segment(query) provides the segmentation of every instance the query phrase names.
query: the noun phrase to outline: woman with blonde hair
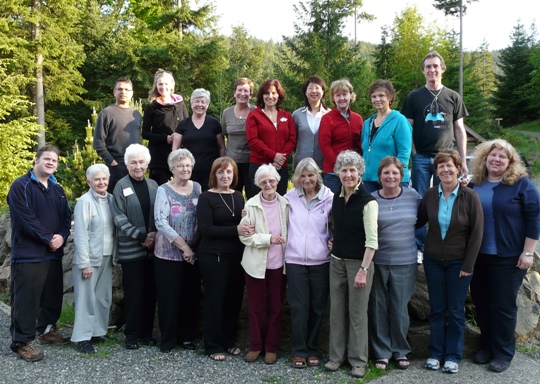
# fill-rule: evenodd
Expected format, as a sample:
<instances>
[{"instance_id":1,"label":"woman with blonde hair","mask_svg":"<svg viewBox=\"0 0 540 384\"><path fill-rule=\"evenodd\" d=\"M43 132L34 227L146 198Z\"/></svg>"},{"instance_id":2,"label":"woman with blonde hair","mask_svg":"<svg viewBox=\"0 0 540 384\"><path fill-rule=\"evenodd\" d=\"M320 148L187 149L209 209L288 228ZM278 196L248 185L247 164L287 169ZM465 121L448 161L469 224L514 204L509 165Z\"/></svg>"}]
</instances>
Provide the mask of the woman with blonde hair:
<instances>
[{"instance_id":1,"label":"woman with blonde hair","mask_svg":"<svg viewBox=\"0 0 540 384\"><path fill-rule=\"evenodd\" d=\"M331 99L336 107L324 115L321 120L319 131L319 144L324 157L323 163L324 181L334 194L338 192L341 186L340 178L334 171L334 166L339 153L346 150L352 150L360 154L361 153L360 140L362 129L364 123L362 117L350 109L350 104L356 100L356 95L353 91L353 87L348 79L341 79L333 82L330 87Z\"/></svg>"},{"instance_id":2,"label":"woman with blonde hair","mask_svg":"<svg viewBox=\"0 0 540 384\"><path fill-rule=\"evenodd\" d=\"M246 130L246 121L248 114L256 107L249 102L253 96L254 84L249 78L239 78L234 85L233 96L236 101L235 105L229 107L222 112L221 122L223 135L227 138L226 155L234 160L238 167L238 183L234 189L241 192L245 188L247 197L251 195L252 180L249 180L249 160L251 151L247 141Z\"/></svg>"},{"instance_id":3,"label":"woman with blonde hair","mask_svg":"<svg viewBox=\"0 0 540 384\"><path fill-rule=\"evenodd\" d=\"M508 368L515 353L515 332L517 321L517 294L526 273L533 264L533 256L540 233L540 196L534 184L529 180L520 156L512 145L505 140L497 139L480 144L474 154L471 172L474 176L470 185L479 196L484 214L484 225L483 238L471 284L471 294L476 310L477 319L481 332L479 343L481 348L472 361L479 364L489 363L489 370L496 372L503 372Z\"/></svg>"},{"instance_id":4,"label":"woman with blonde hair","mask_svg":"<svg viewBox=\"0 0 540 384\"><path fill-rule=\"evenodd\" d=\"M149 92L148 104L144 111L142 131L142 137L149 141L148 146L152 160L149 165L150 171L149 177L156 181L158 185L162 185L171 179L172 175L167 162L168 156L172 149L173 138L173 134L180 122L188 117L188 110L181 95L174 93L175 82L171 72L161 69L155 73L153 85Z\"/></svg>"}]
</instances>

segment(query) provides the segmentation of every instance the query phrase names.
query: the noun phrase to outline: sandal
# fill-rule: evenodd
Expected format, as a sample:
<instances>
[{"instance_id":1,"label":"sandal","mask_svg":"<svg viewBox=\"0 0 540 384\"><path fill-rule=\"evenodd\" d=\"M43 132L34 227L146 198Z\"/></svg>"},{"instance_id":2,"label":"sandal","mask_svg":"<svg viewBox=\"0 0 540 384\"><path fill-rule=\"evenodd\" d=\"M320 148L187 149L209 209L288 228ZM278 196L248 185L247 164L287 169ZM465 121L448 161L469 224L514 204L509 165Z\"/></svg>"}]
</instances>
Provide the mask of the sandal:
<instances>
[{"instance_id":1,"label":"sandal","mask_svg":"<svg viewBox=\"0 0 540 384\"><path fill-rule=\"evenodd\" d=\"M410 364L409 359L408 361L407 357L401 357L403 358L399 358L395 359L398 368L402 370L405 370L409 368Z\"/></svg>"},{"instance_id":2,"label":"sandal","mask_svg":"<svg viewBox=\"0 0 540 384\"><path fill-rule=\"evenodd\" d=\"M241 354L241 349L235 346L227 349L227 353L228 353L233 356L237 356Z\"/></svg>"},{"instance_id":3,"label":"sandal","mask_svg":"<svg viewBox=\"0 0 540 384\"><path fill-rule=\"evenodd\" d=\"M224 361L225 359L225 355L222 353L217 353L209 355L210 358L215 361Z\"/></svg>"},{"instance_id":4,"label":"sandal","mask_svg":"<svg viewBox=\"0 0 540 384\"><path fill-rule=\"evenodd\" d=\"M318 356L309 356L307 359L307 365L310 366L319 366L320 364L320 360Z\"/></svg>"},{"instance_id":5,"label":"sandal","mask_svg":"<svg viewBox=\"0 0 540 384\"><path fill-rule=\"evenodd\" d=\"M385 371L386 370L388 365L388 361L386 361L383 359L379 359L375 361L374 366L377 370L378 369Z\"/></svg>"},{"instance_id":6,"label":"sandal","mask_svg":"<svg viewBox=\"0 0 540 384\"><path fill-rule=\"evenodd\" d=\"M307 366L306 359L302 358L303 357L295 356L297 357L293 357L291 365L292 367L302 369L300 368L304 368Z\"/></svg>"}]
</instances>

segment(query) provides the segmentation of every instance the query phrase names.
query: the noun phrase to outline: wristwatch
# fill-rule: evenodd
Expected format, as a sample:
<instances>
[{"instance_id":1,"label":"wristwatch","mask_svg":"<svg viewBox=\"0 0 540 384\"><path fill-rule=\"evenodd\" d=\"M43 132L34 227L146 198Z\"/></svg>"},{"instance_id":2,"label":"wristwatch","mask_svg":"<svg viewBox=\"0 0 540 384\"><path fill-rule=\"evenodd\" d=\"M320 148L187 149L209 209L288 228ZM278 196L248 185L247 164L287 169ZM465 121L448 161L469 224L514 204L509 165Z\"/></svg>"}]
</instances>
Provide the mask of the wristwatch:
<instances>
[{"instance_id":1,"label":"wristwatch","mask_svg":"<svg viewBox=\"0 0 540 384\"><path fill-rule=\"evenodd\" d=\"M364 272L368 272L369 267L366 267L360 266L360 269L364 271Z\"/></svg>"},{"instance_id":2,"label":"wristwatch","mask_svg":"<svg viewBox=\"0 0 540 384\"><path fill-rule=\"evenodd\" d=\"M534 254L530 252L523 252L524 255L528 257L534 257Z\"/></svg>"}]
</instances>

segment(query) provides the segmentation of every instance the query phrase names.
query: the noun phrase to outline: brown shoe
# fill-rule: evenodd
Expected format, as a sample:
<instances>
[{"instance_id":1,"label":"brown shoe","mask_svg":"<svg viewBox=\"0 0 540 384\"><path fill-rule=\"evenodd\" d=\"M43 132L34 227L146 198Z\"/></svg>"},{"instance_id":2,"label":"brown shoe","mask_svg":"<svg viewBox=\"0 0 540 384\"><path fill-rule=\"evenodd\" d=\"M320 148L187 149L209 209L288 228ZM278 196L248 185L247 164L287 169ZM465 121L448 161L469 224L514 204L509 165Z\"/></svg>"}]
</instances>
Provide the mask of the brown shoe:
<instances>
[{"instance_id":1,"label":"brown shoe","mask_svg":"<svg viewBox=\"0 0 540 384\"><path fill-rule=\"evenodd\" d=\"M24 344L17 348L14 352L26 361L31 362L35 362L40 360L44 358L44 354L38 349L34 346L32 342L31 342Z\"/></svg>"},{"instance_id":2,"label":"brown shoe","mask_svg":"<svg viewBox=\"0 0 540 384\"><path fill-rule=\"evenodd\" d=\"M53 327L49 332L39 335L38 338L39 343L43 345L50 344L62 345L68 343L70 338L64 337L58 332L57 332L55 327Z\"/></svg>"},{"instance_id":3,"label":"brown shoe","mask_svg":"<svg viewBox=\"0 0 540 384\"><path fill-rule=\"evenodd\" d=\"M257 360L260 354L260 351L249 351L245 356L244 360L247 362L253 362Z\"/></svg>"},{"instance_id":4,"label":"brown shoe","mask_svg":"<svg viewBox=\"0 0 540 384\"><path fill-rule=\"evenodd\" d=\"M264 363L267 364L275 364L277 360L277 354L273 352L266 352L265 354Z\"/></svg>"}]
</instances>

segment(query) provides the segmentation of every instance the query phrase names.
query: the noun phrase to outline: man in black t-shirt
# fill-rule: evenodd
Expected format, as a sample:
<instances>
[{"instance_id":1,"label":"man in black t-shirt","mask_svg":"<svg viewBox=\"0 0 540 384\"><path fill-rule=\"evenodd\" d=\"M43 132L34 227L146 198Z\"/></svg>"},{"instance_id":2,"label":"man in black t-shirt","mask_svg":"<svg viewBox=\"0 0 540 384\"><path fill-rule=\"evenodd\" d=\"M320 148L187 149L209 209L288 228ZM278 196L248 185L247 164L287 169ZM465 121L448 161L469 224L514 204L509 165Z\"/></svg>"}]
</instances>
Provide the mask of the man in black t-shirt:
<instances>
[{"instance_id":1,"label":"man in black t-shirt","mask_svg":"<svg viewBox=\"0 0 540 384\"><path fill-rule=\"evenodd\" d=\"M410 93L407 97L401 111L409 121L413 128L412 175L412 185L422 197L430 186L430 182L433 175L433 185L437 185L439 181L433 168L433 159L438 152L443 149L456 147L463 161L462 172L465 177L468 173L466 162L466 133L463 122L463 118L469 115L460 95L442 84L442 75L446 68L443 57L436 51L426 54L422 62L422 68L426 81L426 85Z\"/></svg>"}]
</instances>

